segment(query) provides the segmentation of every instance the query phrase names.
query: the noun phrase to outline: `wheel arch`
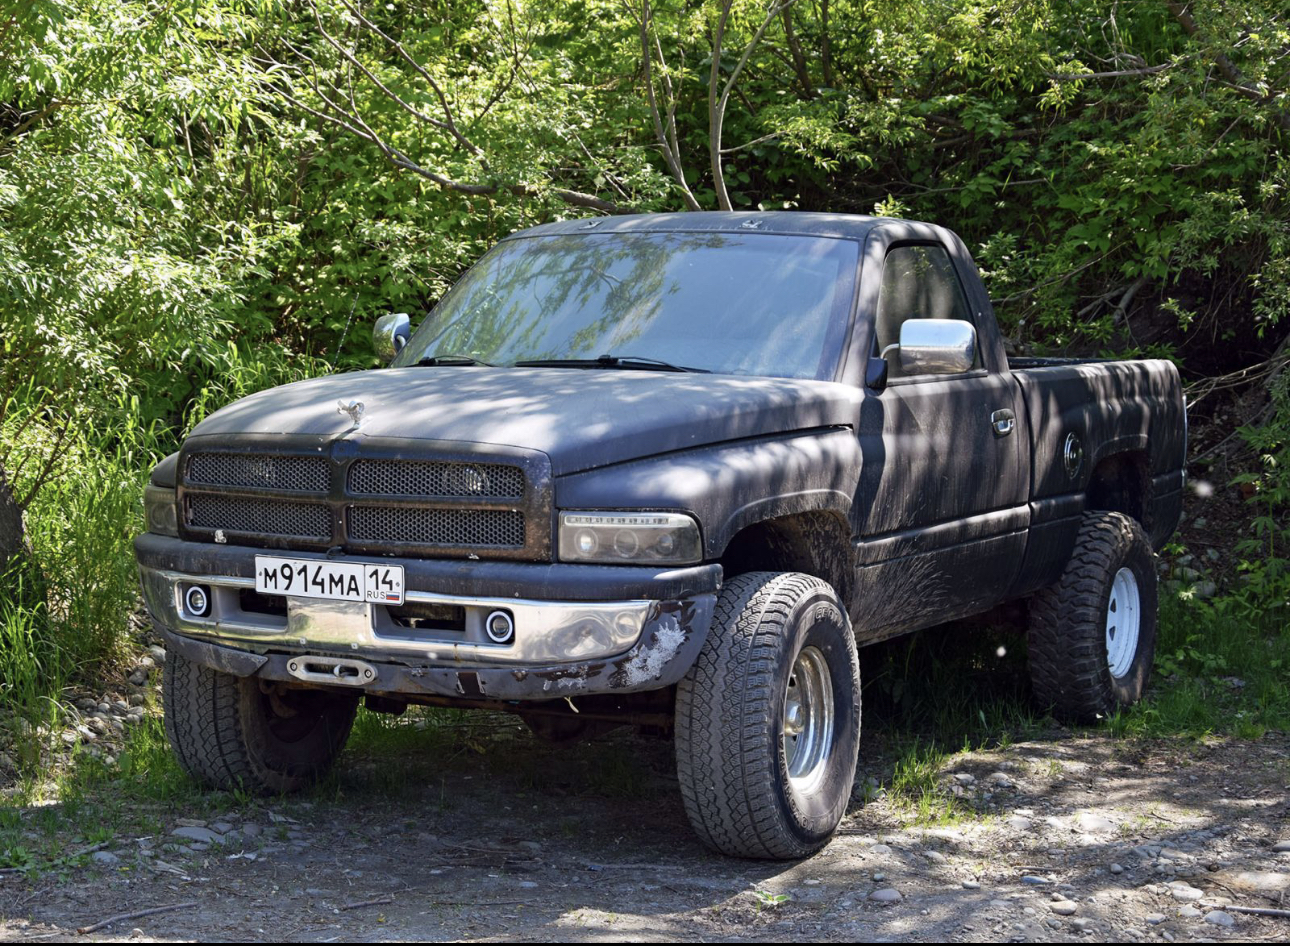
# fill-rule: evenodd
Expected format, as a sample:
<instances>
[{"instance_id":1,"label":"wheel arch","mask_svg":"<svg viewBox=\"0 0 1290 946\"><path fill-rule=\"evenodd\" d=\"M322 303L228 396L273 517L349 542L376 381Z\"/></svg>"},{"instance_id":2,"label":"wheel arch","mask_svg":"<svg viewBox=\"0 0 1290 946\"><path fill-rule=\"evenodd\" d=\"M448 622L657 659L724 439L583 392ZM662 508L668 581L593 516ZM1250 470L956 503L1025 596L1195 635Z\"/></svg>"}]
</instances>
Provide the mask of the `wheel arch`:
<instances>
[{"instance_id":1,"label":"wheel arch","mask_svg":"<svg viewBox=\"0 0 1290 946\"><path fill-rule=\"evenodd\" d=\"M1116 452L1099 458L1091 473L1085 492L1085 508L1089 511L1120 512L1135 520L1150 534L1151 502L1151 481L1149 457L1146 450L1134 449Z\"/></svg>"},{"instance_id":2,"label":"wheel arch","mask_svg":"<svg viewBox=\"0 0 1290 946\"><path fill-rule=\"evenodd\" d=\"M722 552L719 560L726 576L758 571L801 572L828 582L832 586L845 607L849 607L854 575L851 551L851 532L848 520L842 514L829 510L812 510L760 520L745 526L733 535Z\"/></svg>"}]
</instances>

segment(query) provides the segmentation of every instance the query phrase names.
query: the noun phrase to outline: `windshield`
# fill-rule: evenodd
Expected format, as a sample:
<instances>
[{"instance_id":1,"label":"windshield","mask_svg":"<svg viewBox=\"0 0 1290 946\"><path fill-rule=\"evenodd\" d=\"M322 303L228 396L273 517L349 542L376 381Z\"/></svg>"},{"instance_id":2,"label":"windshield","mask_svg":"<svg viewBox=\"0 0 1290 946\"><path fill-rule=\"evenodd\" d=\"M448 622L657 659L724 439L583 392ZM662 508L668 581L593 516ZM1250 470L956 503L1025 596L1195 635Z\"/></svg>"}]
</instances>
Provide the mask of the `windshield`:
<instances>
[{"instance_id":1,"label":"windshield","mask_svg":"<svg viewBox=\"0 0 1290 946\"><path fill-rule=\"evenodd\" d=\"M851 307L859 247L850 241L770 234L650 233L566 235L512 239L498 245L471 268L426 318L393 364L408 367L428 358L466 358L499 365L548 360L596 359L602 355L650 360L726 374L832 379Z\"/></svg>"}]
</instances>

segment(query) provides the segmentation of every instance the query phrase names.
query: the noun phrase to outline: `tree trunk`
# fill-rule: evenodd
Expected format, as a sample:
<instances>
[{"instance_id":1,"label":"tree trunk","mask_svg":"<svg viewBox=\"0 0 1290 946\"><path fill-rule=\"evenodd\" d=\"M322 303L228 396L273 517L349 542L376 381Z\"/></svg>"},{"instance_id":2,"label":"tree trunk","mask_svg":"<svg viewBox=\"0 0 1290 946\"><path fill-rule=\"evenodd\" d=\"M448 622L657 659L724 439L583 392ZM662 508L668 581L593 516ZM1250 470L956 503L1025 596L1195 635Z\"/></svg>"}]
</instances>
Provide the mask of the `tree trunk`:
<instances>
[{"instance_id":1,"label":"tree trunk","mask_svg":"<svg viewBox=\"0 0 1290 946\"><path fill-rule=\"evenodd\" d=\"M17 604L17 592L20 586L23 590L23 599L30 600L35 587L30 580L34 575L29 546L26 539L22 510L15 499L4 468L0 465L0 602L8 601Z\"/></svg>"}]
</instances>

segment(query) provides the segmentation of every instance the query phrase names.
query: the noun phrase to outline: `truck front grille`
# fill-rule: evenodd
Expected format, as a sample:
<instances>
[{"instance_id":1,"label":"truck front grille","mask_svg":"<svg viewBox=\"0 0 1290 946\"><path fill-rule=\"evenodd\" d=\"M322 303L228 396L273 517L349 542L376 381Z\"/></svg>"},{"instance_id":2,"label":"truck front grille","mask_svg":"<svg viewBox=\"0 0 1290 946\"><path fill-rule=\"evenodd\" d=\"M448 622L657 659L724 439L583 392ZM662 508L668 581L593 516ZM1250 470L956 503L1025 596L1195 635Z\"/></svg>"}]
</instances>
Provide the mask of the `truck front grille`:
<instances>
[{"instance_id":1,"label":"truck front grille","mask_svg":"<svg viewBox=\"0 0 1290 946\"><path fill-rule=\"evenodd\" d=\"M321 503L306 503L205 493L195 493L186 498L186 524L193 528L278 537L296 537L325 542L331 534L331 517L328 505Z\"/></svg>"},{"instance_id":2,"label":"truck front grille","mask_svg":"<svg viewBox=\"0 0 1290 946\"><path fill-rule=\"evenodd\" d=\"M431 545L455 547L523 547L525 538L524 515L517 511L404 507L396 506L358 506L351 509L349 516L349 533L352 538L367 545L389 542L398 545Z\"/></svg>"},{"instance_id":3,"label":"truck front grille","mask_svg":"<svg viewBox=\"0 0 1290 946\"><path fill-rule=\"evenodd\" d=\"M256 453L243 442L199 450L185 456L180 464L184 535L188 538L278 549L324 550L338 547L354 553L550 560L552 486L548 459L538 452L501 449L482 456L475 447L460 451L444 449L445 457L422 460L389 455L406 450L406 442L392 447L373 438L356 447L353 442L337 442L323 455L286 437L265 438Z\"/></svg>"},{"instance_id":4,"label":"truck front grille","mask_svg":"<svg viewBox=\"0 0 1290 946\"><path fill-rule=\"evenodd\" d=\"M354 494L368 496L463 497L489 497L518 499L524 497L524 472L519 467L497 464L450 463L437 461L416 461L360 459L350 466L348 478L349 491Z\"/></svg>"},{"instance_id":5,"label":"truck front grille","mask_svg":"<svg viewBox=\"0 0 1290 946\"><path fill-rule=\"evenodd\" d=\"M282 456L212 452L189 454L186 471L186 481L191 484L220 487L260 488L298 492L326 492L329 487L329 467L327 459L321 456Z\"/></svg>"}]
</instances>

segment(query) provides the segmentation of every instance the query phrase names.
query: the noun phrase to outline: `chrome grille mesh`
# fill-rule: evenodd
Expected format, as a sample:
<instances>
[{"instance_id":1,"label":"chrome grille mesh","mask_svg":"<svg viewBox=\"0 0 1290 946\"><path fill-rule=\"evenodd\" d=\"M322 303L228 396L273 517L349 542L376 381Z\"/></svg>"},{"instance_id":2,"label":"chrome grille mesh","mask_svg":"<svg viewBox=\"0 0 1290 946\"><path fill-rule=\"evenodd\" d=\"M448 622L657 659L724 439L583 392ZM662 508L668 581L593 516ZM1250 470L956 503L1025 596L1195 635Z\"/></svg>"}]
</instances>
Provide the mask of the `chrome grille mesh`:
<instances>
[{"instance_id":1,"label":"chrome grille mesh","mask_svg":"<svg viewBox=\"0 0 1290 946\"><path fill-rule=\"evenodd\" d=\"M204 452L191 454L188 458L185 478L188 483L207 486L253 488L268 488L287 491L314 492L326 492L329 487L328 459L320 457Z\"/></svg>"},{"instance_id":2,"label":"chrome grille mesh","mask_svg":"<svg viewBox=\"0 0 1290 946\"><path fill-rule=\"evenodd\" d=\"M186 524L195 529L220 529L232 532L258 535L299 537L325 541L331 536L331 519L329 507L322 503L303 503L215 494L189 494L186 503Z\"/></svg>"},{"instance_id":3,"label":"chrome grille mesh","mask_svg":"<svg viewBox=\"0 0 1290 946\"><path fill-rule=\"evenodd\" d=\"M461 547L478 546L519 548L525 545L525 515L520 511L385 506L354 506L349 513L349 535L352 540L370 544L385 543Z\"/></svg>"},{"instance_id":4,"label":"chrome grille mesh","mask_svg":"<svg viewBox=\"0 0 1290 946\"><path fill-rule=\"evenodd\" d=\"M349 492L358 495L386 495L391 496L523 498L526 479L520 467L497 464L452 463L437 461L417 461L361 459L351 465L348 475Z\"/></svg>"}]
</instances>

